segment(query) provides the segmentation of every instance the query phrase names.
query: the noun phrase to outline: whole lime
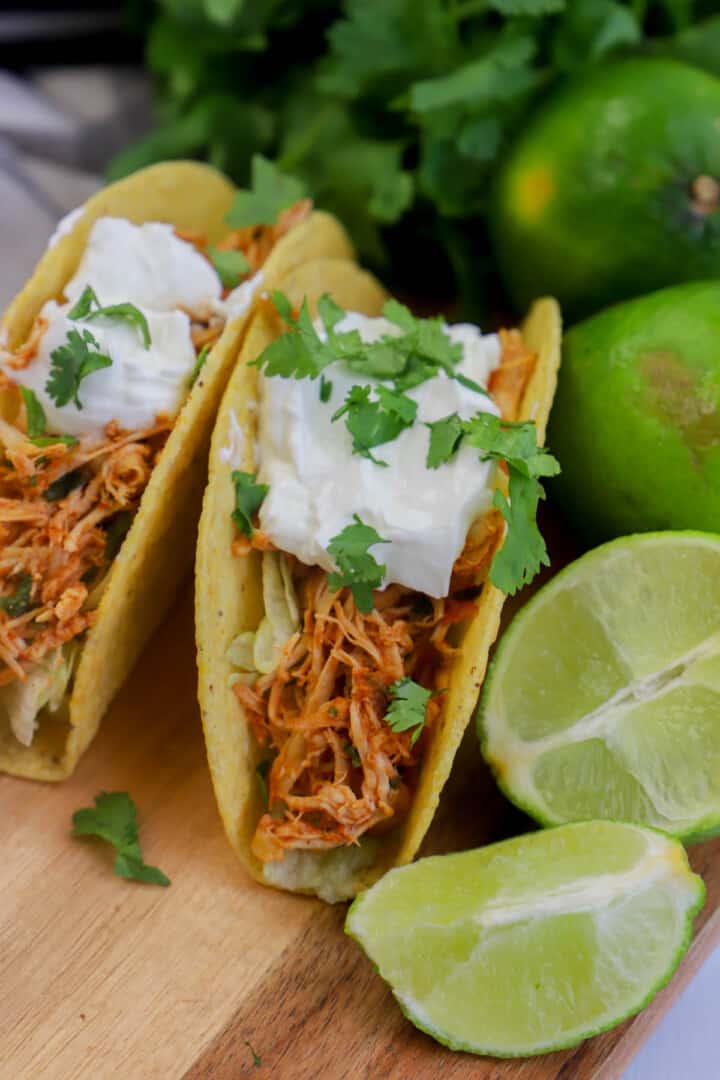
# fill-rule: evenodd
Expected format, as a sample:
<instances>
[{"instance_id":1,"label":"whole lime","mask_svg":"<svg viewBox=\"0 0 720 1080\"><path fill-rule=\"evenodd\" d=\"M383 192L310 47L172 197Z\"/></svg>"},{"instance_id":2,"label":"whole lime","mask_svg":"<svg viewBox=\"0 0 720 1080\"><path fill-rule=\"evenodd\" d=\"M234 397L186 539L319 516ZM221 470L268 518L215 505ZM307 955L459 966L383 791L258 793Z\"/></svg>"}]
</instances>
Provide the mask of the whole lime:
<instances>
[{"instance_id":1,"label":"whole lime","mask_svg":"<svg viewBox=\"0 0 720 1080\"><path fill-rule=\"evenodd\" d=\"M555 294L570 320L592 314L606 305L674 283L720 275L720 79L673 60L638 59L605 66L566 87L535 114L511 150L497 176L490 219L496 256L508 291L520 311L539 294Z\"/></svg>"},{"instance_id":2,"label":"whole lime","mask_svg":"<svg viewBox=\"0 0 720 1080\"><path fill-rule=\"evenodd\" d=\"M549 444L561 462L562 474L551 484L551 493L572 523L592 541L632 532L690 528L720 532L720 280L678 285L611 308L575 326L565 337L561 375L549 426Z\"/></svg>"}]
</instances>

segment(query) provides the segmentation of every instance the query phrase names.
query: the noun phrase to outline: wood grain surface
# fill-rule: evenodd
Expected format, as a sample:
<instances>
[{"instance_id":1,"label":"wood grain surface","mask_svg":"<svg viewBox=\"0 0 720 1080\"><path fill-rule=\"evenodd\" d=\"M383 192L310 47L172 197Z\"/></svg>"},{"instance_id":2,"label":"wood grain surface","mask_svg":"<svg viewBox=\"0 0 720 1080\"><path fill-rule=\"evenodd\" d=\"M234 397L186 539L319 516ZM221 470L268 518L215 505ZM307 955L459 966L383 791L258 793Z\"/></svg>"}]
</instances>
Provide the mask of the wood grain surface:
<instances>
[{"instance_id":1,"label":"wood grain surface","mask_svg":"<svg viewBox=\"0 0 720 1080\"><path fill-rule=\"evenodd\" d=\"M695 943L673 981L641 1015L571 1051L525 1061L503 1062L450 1053L405 1021L386 986L342 928L345 909L261 888L244 875L223 836L209 783L195 699L195 672L189 589L144 655L73 778L59 786L45 785L4 777L0 779L3 867L0 877L0 1077L4 1080L105 1080L143 1080L272 1078L276 1080L423 1080L441 1076L446 1080L610 1080L617 1077L667 1007L720 938L720 840L694 847L690 858L708 885L708 901L696 924ZM450 850L476 845L530 828L528 821L499 796L470 736L466 740L424 851ZM138 804L144 856L172 877L168 890L126 882L111 874L112 852L100 842L70 839L71 812L92 802L99 790L129 790Z\"/></svg>"}]
</instances>

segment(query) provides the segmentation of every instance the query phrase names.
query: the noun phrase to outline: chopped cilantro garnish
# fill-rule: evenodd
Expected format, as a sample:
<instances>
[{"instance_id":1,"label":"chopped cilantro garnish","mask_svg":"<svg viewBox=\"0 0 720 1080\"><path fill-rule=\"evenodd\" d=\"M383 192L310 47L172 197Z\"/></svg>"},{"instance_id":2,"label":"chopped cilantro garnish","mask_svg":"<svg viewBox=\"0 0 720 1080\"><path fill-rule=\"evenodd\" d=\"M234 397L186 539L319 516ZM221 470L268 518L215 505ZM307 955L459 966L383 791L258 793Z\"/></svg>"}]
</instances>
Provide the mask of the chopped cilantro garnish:
<instances>
[{"instance_id":1,"label":"chopped cilantro garnish","mask_svg":"<svg viewBox=\"0 0 720 1080\"><path fill-rule=\"evenodd\" d=\"M339 361L351 370L366 377L372 377L393 382L395 392L400 393L434 376L442 369L452 376L455 367L462 357L462 345L452 342L445 332L443 319L416 319L406 307L393 300L386 302L384 315L404 331L399 335L385 334L378 341L364 342L356 329L338 333L336 327L345 315L344 310L326 294L318 301L318 312L325 331L325 340L317 333L305 300L296 319L293 315L291 303L285 295L276 291L272 296L275 307L292 332L284 334L274 340L254 363L263 369L266 375L290 378L315 378L330 364Z\"/></svg>"},{"instance_id":2,"label":"chopped cilantro garnish","mask_svg":"<svg viewBox=\"0 0 720 1080\"><path fill-rule=\"evenodd\" d=\"M251 540L253 533L252 517L260 508L269 489L269 485L257 484L255 474L234 470L232 474L232 481L235 488L236 506L231 516L239 530Z\"/></svg>"},{"instance_id":3,"label":"chopped cilantro garnish","mask_svg":"<svg viewBox=\"0 0 720 1080\"><path fill-rule=\"evenodd\" d=\"M81 335L76 329L68 331L66 344L58 347L50 353L51 371L45 387L48 394L59 408L73 401L79 410L83 407L78 396L80 382L94 371L111 366L112 362L111 357L100 351L99 343L89 330L85 329Z\"/></svg>"},{"instance_id":4,"label":"chopped cilantro garnish","mask_svg":"<svg viewBox=\"0 0 720 1080\"><path fill-rule=\"evenodd\" d=\"M46 416L43 408L34 391L22 385L20 388L25 407L27 435L31 438L35 438L43 435L46 427Z\"/></svg>"},{"instance_id":5,"label":"chopped cilantro garnish","mask_svg":"<svg viewBox=\"0 0 720 1080\"><path fill-rule=\"evenodd\" d=\"M417 403L406 395L380 385L374 386L353 386L348 393L344 405L333 414L333 421L346 415L346 426L353 439L352 448L354 453L367 457L377 464L386 465L369 453L372 448L393 440L406 428L413 424L417 411ZM378 400L371 400L370 395L374 391Z\"/></svg>"},{"instance_id":6,"label":"chopped cilantro garnish","mask_svg":"<svg viewBox=\"0 0 720 1080\"><path fill-rule=\"evenodd\" d=\"M390 688L391 701L384 719L392 730L399 733L412 729L411 746L415 744L421 733L425 722L427 705L432 695L432 691L425 689L410 678L406 677L394 682Z\"/></svg>"},{"instance_id":7,"label":"chopped cilantro garnish","mask_svg":"<svg viewBox=\"0 0 720 1080\"><path fill-rule=\"evenodd\" d=\"M76 303L68 313L68 318L74 321L82 320L87 321L100 317L125 321L137 329L142 339L145 348L149 349L151 342L149 328L146 317L141 310L133 304L128 302L106 306L101 305L97 296L91 286L87 285Z\"/></svg>"},{"instance_id":8,"label":"chopped cilantro garnish","mask_svg":"<svg viewBox=\"0 0 720 1080\"><path fill-rule=\"evenodd\" d=\"M259 1068L262 1064L262 1058L256 1052L253 1048L249 1041L245 1040L245 1044L251 1052L254 1067Z\"/></svg>"},{"instance_id":9,"label":"chopped cilantro garnish","mask_svg":"<svg viewBox=\"0 0 720 1080\"><path fill-rule=\"evenodd\" d=\"M491 397L487 389L475 381L466 376L461 373L455 373L454 379L464 387L482 395L486 397Z\"/></svg>"},{"instance_id":10,"label":"chopped cilantro garnish","mask_svg":"<svg viewBox=\"0 0 720 1080\"><path fill-rule=\"evenodd\" d=\"M226 217L228 224L235 228L264 224L274 224L283 211L306 195L305 188L302 182L281 172L276 165L259 154L255 154L252 159L251 170L251 189L237 191L232 207Z\"/></svg>"},{"instance_id":11,"label":"chopped cilantro garnish","mask_svg":"<svg viewBox=\"0 0 720 1080\"><path fill-rule=\"evenodd\" d=\"M206 361L210 350L210 346L206 344L201 350L197 356L194 366L188 378L188 384L191 389L197 380Z\"/></svg>"},{"instance_id":12,"label":"chopped cilantro garnish","mask_svg":"<svg viewBox=\"0 0 720 1080\"><path fill-rule=\"evenodd\" d=\"M493 559L489 579L503 592L513 594L536 575L542 565L549 565L546 546L536 524L537 506L544 493L538 478L555 476L560 470L559 463L551 454L538 446L535 424L531 421L509 423L490 413L480 413L463 424L467 443L481 450L481 460L501 460L506 462L509 475L509 501L500 489L495 492L493 504L503 514L508 526L504 543Z\"/></svg>"},{"instance_id":13,"label":"chopped cilantro garnish","mask_svg":"<svg viewBox=\"0 0 720 1080\"><path fill-rule=\"evenodd\" d=\"M85 481L85 477L82 469L76 469L66 473L50 484L44 493L44 497L47 501L52 502L60 501L64 498L71 492L82 485Z\"/></svg>"},{"instance_id":14,"label":"chopped cilantro garnish","mask_svg":"<svg viewBox=\"0 0 720 1080\"><path fill-rule=\"evenodd\" d=\"M135 804L127 792L100 793L95 799L95 808L82 808L72 815L72 833L73 837L88 836L98 837L115 846L116 854L113 870L119 876L145 883L169 886L170 880L159 868L145 864L141 854Z\"/></svg>"},{"instance_id":15,"label":"chopped cilantro garnish","mask_svg":"<svg viewBox=\"0 0 720 1080\"><path fill-rule=\"evenodd\" d=\"M233 288L238 285L241 278L249 273L251 267L249 261L241 251L235 250L224 250L211 245L208 249L208 255L224 287Z\"/></svg>"},{"instance_id":16,"label":"chopped cilantro garnish","mask_svg":"<svg viewBox=\"0 0 720 1080\"><path fill-rule=\"evenodd\" d=\"M101 306L96 294L88 283L73 307L68 311L68 319L75 321L84 319L94 308L97 309Z\"/></svg>"},{"instance_id":17,"label":"chopped cilantro garnish","mask_svg":"<svg viewBox=\"0 0 720 1080\"><path fill-rule=\"evenodd\" d=\"M33 604L31 597L32 587L32 577L28 574L20 574L17 580L17 586L14 593L0 598L0 610L4 611L10 618L16 618L24 614L32 608Z\"/></svg>"},{"instance_id":18,"label":"chopped cilantro garnish","mask_svg":"<svg viewBox=\"0 0 720 1080\"><path fill-rule=\"evenodd\" d=\"M47 447L61 443L67 446L74 446L79 441L74 436L66 435L43 435L31 438L30 441L35 445L41 448Z\"/></svg>"},{"instance_id":19,"label":"chopped cilantro garnish","mask_svg":"<svg viewBox=\"0 0 720 1080\"><path fill-rule=\"evenodd\" d=\"M47 423L45 411L33 390L26 387L20 387L25 406L27 427L27 435L30 442L41 448L62 443L68 446L76 445L77 441L75 437L68 435L43 435Z\"/></svg>"},{"instance_id":20,"label":"chopped cilantro garnish","mask_svg":"<svg viewBox=\"0 0 720 1080\"><path fill-rule=\"evenodd\" d=\"M349 587L360 611L367 614L373 609L373 590L381 585L387 566L378 563L367 549L375 544L388 542L379 536L375 529L363 523L357 514L353 516L355 524L348 525L330 541L327 550L338 566L338 571L331 573L328 578L328 585L334 592L344 587Z\"/></svg>"},{"instance_id":21,"label":"chopped cilantro garnish","mask_svg":"<svg viewBox=\"0 0 720 1080\"><path fill-rule=\"evenodd\" d=\"M463 424L458 415L454 413L426 425L430 430L430 439L426 462L428 468L435 469L451 460L457 452L463 437Z\"/></svg>"},{"instance_id":22,"label":"chopped cilantro garnish","mask_svg":"<svg viewBox=\"0 0 720 1080\"><path fill-rule=\"evenodd\" d=\"M321 374L319 395L320 399L323 403L327 403L332 395L332 389L333 385L331 380L326 379L324 375Z\"/></svg>"}]
</instances>

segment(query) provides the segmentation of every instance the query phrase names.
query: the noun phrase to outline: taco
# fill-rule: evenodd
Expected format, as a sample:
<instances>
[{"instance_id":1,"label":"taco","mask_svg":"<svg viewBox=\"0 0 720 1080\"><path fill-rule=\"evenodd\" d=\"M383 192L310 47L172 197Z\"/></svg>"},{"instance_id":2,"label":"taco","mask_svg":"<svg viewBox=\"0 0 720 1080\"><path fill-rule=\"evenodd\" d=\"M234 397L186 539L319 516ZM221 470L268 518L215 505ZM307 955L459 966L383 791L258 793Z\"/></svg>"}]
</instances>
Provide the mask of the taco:
<instances>
[{"instance_id":1,"label":"taco","mask_svg":"<svg viewBox=\"0 0 720 1080\"><path fill-rule=\"evenodd\" d=\"M557 472L557 463L542 447L559 364L560 314L554 300L538 300L521 329L483 336L475 326L416 319L355 265L320 259L284 280L254 317L218 414L198 538L196 608L200 703L215 794L229 840L250 873L265 884L318 895L331 902L351 897L391 866L413 858L429 826L484 676L504 597L531 578L548 556L534 520L543 477Z\"/></svg>"},{"instance_id":2,"label":"taco","mask_svg":"<svg viewBox=\"0 0 720 1080\"><path fill-rule=\"evenodd\" d=\"M61 225L30 280L10 306L2 322L0 376L0 770L31 778L54 780L67 776L96 732L102 716L192 564L195 530L206 476L207 448L216 410L258 294L293 267L321 253L348 259L353 255L343 227L273 177L267 191L267 163L256 164L251 192L238 192L215 170L189 161L152 166L99 192ZM246 222L254 206L262 219L254 226Z\"/></svg>"}]
</instances>

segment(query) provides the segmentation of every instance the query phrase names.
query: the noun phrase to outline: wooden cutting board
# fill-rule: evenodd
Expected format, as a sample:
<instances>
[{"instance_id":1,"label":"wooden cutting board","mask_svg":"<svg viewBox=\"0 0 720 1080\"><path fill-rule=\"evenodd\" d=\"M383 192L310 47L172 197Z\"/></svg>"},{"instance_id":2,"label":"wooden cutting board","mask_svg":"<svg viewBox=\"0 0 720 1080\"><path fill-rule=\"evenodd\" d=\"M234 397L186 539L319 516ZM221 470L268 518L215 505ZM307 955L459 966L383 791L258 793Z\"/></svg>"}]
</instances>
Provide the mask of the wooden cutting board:
<instances>
[{"instance_id":1,"label":"wooden cutting board","mask_svg":"<svg viewBox=\"0 0 720 1080\"><path fill-rule=\"evenodd\" d=\"M525 1061L503 1062L451 1053L411 1026L396 1007L389 991L355 944L342 933L344 909L265 889L245 877L222 833L207 772L196 703L191 598L189 589L143 656L73 778L58 787L0 777L0 818L3 841L0 880L0 1077L4 1080L70 1080L74 1078L140 1080L271 1078L275 1080L429 1080L438 1076L448 1080L606 1080L619 1077L635 1051L720 937L720 839L694 848L690 858L708 885L708 901L696 924L694 945L669 987L637 1018L570 1051ZM479 758L475 738L469 733L424 851L449 850L473 846L529 829L529 822L500 797ZM170 889L122 881L111 873L112 852L99 841L70 839L72 811L90 804L99 791L129 790L138 805L144 856L172 877Z\"/></svg>"}]
</instances>

